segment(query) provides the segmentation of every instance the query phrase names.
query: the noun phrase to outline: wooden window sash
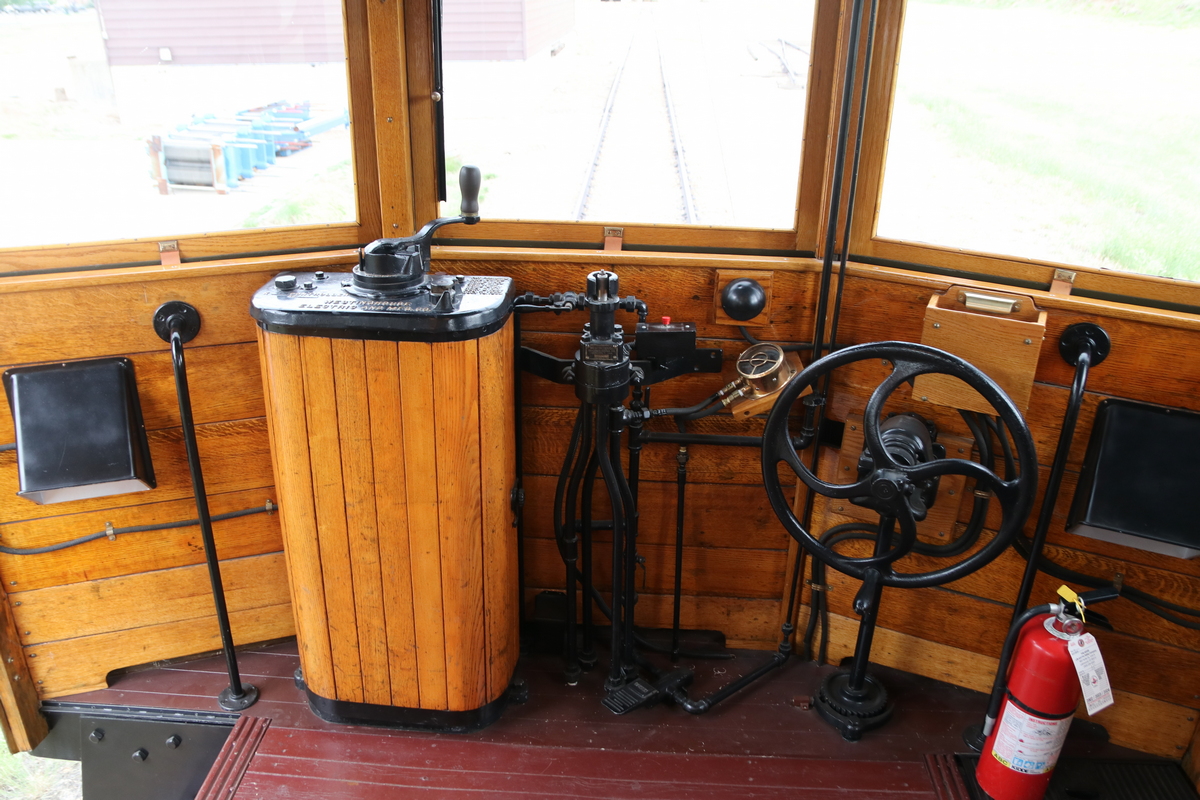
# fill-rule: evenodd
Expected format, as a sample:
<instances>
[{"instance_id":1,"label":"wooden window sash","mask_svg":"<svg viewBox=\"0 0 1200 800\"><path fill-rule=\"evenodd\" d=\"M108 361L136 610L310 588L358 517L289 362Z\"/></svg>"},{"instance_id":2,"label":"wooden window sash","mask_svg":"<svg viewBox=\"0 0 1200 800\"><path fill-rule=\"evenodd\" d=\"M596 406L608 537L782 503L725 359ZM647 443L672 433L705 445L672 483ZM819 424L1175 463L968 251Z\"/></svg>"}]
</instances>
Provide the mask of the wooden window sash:
<instances>
[{"instance_id":1,"label":"wooden window sash","mask_svg":"<svg viewBox=\"0 0 1200 800\"><path fill-rule=\"evenodd\" d=\"M183 261L206 260L250 254L282 253L326 249L358 245L379 238L383 225L375 122L371 115L374 104L373 91L386 90L388 82L403 84L396 70L377 70L378 65L368 56L378 30L385 20L388 9L368 0L343 0L344 26L352 140L352 158L358 222L175 235L168 232L152 238L146 238L0 249L0 274L113 265L159 264L159 241L176 240ZM411 183L403 184L403 195L411 194ZM396 47L402 47L402 37L396 37ZM411 219L411 208L404 218Z\"/></svg>"},{"instance_id":2,"label":"wooden window sash","mask_svg":"<svg viewBox=\"0 0 1200 800\"><path fill-rule=\"evenodd\" d=\"M604 243L603 227L618 226L624 229L624 245L629 247L764 253L812 253L814 246L814 233L823 230L822 196L825 184L825 146L834 82L831 69L810 69L800 173L797 177L798 191L793 226L788 229L748 228L612 222L607 225L588 222L521 220L487 220L485 208L483 221L473 226L455 226L442 229L434 241L456 245L481 244L509 247L522 244L534 247L570 246L599 249ZM406 45L415 219L418 225L439 215L434 134L433 71L429 0L405 0ZM837 47L840 0L817 0L812 47L814 65L829 61Z\"/></svg>"},{"instance_id":3,"label":"wooden window sash","mask_svg":"<svg viewBox=\"0 0 1200 800\"><path fill-rule=\"evenodd\" d=\"M965 275L977 280L993 280L999 284L1048 289L1057 270L1064 269L1076 274L1072 292L1080 297L1161 308L1182 313L1200 313L1200 283L1085 266L1052 262L879 237L877 227L907 0L893 3L880 1L872 64L871 82L851 240L850 258L894 266L910 265L918 271ZM840 84L845 55L839 55L838 80Z\"/></svg>"}]
</instances>

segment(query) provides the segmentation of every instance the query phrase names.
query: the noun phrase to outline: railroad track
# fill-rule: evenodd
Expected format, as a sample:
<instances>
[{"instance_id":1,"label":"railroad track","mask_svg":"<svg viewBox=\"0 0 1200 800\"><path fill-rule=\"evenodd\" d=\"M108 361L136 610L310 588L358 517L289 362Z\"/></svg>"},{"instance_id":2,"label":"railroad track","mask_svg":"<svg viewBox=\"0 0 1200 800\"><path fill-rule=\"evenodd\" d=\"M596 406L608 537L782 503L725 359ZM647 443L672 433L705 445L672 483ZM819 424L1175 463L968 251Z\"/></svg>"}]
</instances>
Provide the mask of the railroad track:
<instances>
[{"instance_id":1,"label":"railroad track","mask_svg":"<svg viewBox=\"0 0 1200 800\"><path fill-rule=\"evenodd\" d=\"M699 223L688 174L683 143L672 98L669 77L657 36L650 30L642 29L635 33L616 72L602 112L597 138L575 209L574 218L597 220L637 219L641 221ZM665 198L676 197L677 208L667 207Z\"/></svg>"}]
</instances>

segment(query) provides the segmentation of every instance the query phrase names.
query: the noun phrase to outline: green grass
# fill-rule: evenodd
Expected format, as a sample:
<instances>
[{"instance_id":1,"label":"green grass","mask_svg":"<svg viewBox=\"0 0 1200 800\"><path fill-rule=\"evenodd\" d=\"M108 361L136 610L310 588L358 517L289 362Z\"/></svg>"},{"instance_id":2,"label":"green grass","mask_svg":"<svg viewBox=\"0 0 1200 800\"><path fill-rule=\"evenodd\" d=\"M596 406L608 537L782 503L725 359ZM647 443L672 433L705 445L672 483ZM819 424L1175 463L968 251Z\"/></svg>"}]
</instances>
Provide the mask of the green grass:
<instances>
[{"instance_id":1,"label":"green grass","mask_svg":"<svg viewBox=\"0 0 1200 800\"><path fill-rule=\"evenodd\" d=\"M1200 26L1200 0L925 0L933 4L966 6L975 8L998 9L1028 8L1073 14L1086 14L1117 19L1140 24L1180 28Z\"/></svg>"},{"instance_id":2,"label":"green grass","mask_svg":"<svg viewBox=\"0 0 1200 800\"><path fill-rule=\"evenodd\" d=\"M10 755L2 737L0 737L0 800L79 800L82 796L79 762L34 757L26 753Z\"/></svg>"},{"instance_id":3,"label":"green grass","mask_svg":"<svg viewBox=\"0 0 1200 800\"><path fill-rule=\"evenodd\" d=\"M980 218L975 228L923 234L944 245L972 247L977 240L1000 252L1200 281L1200 29L1200 0L1119 0L1111 3L1086 0L921 0L910 5L905 45L914 49L902 55L896 114L905 120L903 142L927 142L931 169L954 167L961 178L953 202L992 204L994 219ZM974 188L986 193L988 184L1002 188L991 194L970 195ZM897 148L895 158L917 157Z\"/></svg>"},{"instance_id":4,"label":"green grass","mask_svg":"<svg viewBox=\"0 0 1200 800\"><path fill-rule=\"evenodd\" d=\"M1200 119L1182 114L1165 117L1149 125L1139 119L1114 120L1109 108L1097 109L1066 102L983 90L953 98L940 95L914 94L907 99L928 111L961 153L989 162L1008 172L1033 177L1058 188L1071 210L1065 221L1086 219L1091 229L1103 231L1102 239L1086 244L1097 255L1129 271L1194 280L1200 279L1200 158ZM1020 121L1036 118L1037 127L1031 131Z\"/></svg>"},{"instance_id":5,"label":"green grass","mask_svg":"<svg viewBox=\"0 0 1200 800\"><path fill-rule=\"evenodd\" d=\"M326 223L332 220L352 220L356 218L354 183L350 160L346 159L316 174L298 191L286 197L277 198L248 215L242 224L242 228L278 227L295 226Z\"/></svg>"}]
</instances>

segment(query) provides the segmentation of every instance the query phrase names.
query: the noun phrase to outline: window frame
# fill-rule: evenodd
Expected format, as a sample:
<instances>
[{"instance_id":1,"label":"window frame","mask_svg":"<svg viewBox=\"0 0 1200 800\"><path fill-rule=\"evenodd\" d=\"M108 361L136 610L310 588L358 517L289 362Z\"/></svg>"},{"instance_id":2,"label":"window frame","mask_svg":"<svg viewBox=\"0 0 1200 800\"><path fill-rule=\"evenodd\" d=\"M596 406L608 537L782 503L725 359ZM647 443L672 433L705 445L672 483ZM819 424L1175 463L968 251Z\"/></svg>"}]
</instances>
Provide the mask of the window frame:
<instances>
[{"instance_id":1,"label":"window frame","mask_svg":"<svg viewBox=\"0 0 1200 800\"><path fill-rule=\"evenodd\" d=\"M439 213L434 90L434 49L430 0L381 1L343 0L343 7L358 222L55 245L0 249L0 276L161 264L158 242L177 240L183 263L355 248L380 237L408 235ZM907 0L880 4L858 187L849 253L854 262L1036 290L1048 290L1057 268L1075 272L1074 297L1160 308L1172 313L1200 314L1200 283L1013 257L878 237L876 225ZM791 230L638 224L623 225L625 250L744 255L822 256L851 0L816 0L796 213ZM533 247L582 250L603 248L605 226L597 223L486 219L477 225L444 227L434 243L481 248Z\"/></svg>"},{"instance_id":2,"label":"window frame","mask_svg":"<svg viewBox=\"0 0 1200 800\"><path fill-rule=\"evenodd\" d=\"M483 208L483 218L477 225L445 228L435 237L435 243L459 246L552 247L575 249L602 249L605 227L622 226L625 250L655 250L678 252L811 256L823 226L827 135L835 90L834 71L813 66L831 63L838 46L838 28L842 10L838 0L816 0L800 168L797 180L797 204L791 229L781 229L612 222L608 223L531 220L489 220ZM415 205L418 219L435 219L438 214L433 102L421 103L434 89L429 0L404 0L408 48L409 90L414 101L411 107Z\"/></svg>"},{"instance_id":3,"label":"window frame","mask_svg":"<svg viewBox=\"0 0 1200 800\"><path fill-rule=\"evenodd\" d=\"M394 4L371 3L366 0L342 0L351 127L353 168L358 221L279 228L269 228L177 235L167 232L159 236L84 243L42 245L0 249L0 276L122 266L146 266L162 264L159 242L176 241L182 262L319 251L358 246L381 236L385 220L399 225L411 226L411 206L389 214L380 193L402 190L405 197L412 196L408 170L392 170L384 180L379 166L384 157L391 157L390 147L377 138L379 109L395 118L402 103L390 102L390 95L403 94L403 82L396 70L376 74L374 52L377 44L386 50L388 28L395 30L394 46L401 46L402 30L394 19L399 16Z\"/></svg>"},{"instance_id":4,"label":"window frame","mask_svg":"<svg viewBox=\"0 0 1200 800\"><path fill-rule=\"evenodd\" d=\"M1074 273L1071 295L1077 297L1152 307L1181 313L1200 314L1200 283L1080 265L1054 262L881 237L876 233L907 4L907 0L894 3L881 3L872 58L872 81L869 89L863 147L864 159L859 176L859 184L849 250L852 261L984 281L1028 289L1049 290L1058 269Z\"/></svg>"}]
</instances>

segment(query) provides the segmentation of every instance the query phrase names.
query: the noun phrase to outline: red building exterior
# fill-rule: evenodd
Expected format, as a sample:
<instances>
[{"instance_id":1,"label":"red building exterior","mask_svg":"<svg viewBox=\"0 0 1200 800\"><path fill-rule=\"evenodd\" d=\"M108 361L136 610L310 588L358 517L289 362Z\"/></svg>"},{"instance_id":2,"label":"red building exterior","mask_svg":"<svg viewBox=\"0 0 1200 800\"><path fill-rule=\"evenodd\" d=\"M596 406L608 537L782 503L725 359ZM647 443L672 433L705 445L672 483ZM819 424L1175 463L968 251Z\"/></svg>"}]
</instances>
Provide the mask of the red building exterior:
<instances>
[{"instance_id":1,"label":"red building exterior","mask_svg":"<svg viewBox=\"0 0 1200 800\"><path fill-rule=\"evenodd\" d=\"M214 64L318 63L344 60L344 40L341 3L336 0L194 0L185 3L156 0L96 0L111 66L154 65L166 63L185 65ZM524 60L546 49L570 31L574 24L573 0L443 0L443 47L446 60Z\"/></svg>"}]
</instances>

